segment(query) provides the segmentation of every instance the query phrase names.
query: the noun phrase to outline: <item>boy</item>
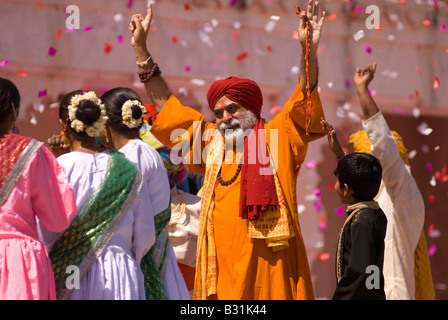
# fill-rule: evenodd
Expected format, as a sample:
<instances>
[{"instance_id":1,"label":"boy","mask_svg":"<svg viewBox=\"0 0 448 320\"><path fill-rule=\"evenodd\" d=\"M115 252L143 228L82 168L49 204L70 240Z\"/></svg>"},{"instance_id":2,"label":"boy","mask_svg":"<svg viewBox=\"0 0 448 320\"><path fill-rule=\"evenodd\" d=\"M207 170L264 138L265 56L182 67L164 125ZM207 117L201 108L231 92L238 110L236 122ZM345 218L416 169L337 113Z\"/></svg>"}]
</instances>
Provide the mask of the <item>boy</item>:
<instances>
[{"instance_id":1,"label":"boy","mask_svg":"<svg viewBox=\"0 0 448 320\"><path fill-rule=\"evenodd\" d=\"M352 153L342 157L339 161L335 173L337 180L335 188L343 203L348 205L347 210L348 217L342 228L338 238L336 262L337 284L333 300L385 300L383 269L384 251L384 240L386 232L387 220L385 215L374 198L378 192L382 176L382 167L378 159L367 153Z\"/></svg>"}]
</instances>

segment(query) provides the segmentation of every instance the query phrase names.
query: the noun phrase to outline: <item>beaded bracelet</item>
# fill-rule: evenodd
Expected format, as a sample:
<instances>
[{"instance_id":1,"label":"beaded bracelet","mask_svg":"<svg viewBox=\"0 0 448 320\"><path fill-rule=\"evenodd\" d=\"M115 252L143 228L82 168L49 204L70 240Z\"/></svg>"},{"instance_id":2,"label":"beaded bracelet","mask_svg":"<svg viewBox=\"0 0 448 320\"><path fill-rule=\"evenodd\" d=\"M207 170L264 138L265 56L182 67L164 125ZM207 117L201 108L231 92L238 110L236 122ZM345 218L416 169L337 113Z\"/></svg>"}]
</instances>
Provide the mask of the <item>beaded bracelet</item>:
<instances>
[{"instance_id":1,"label":"beaded bracelet","mask_svg":"<svg viewBox=\"0 0 448 320\"><path fill-rule=\"evenodd\" d=\"M153 77L153 76L157 76L161 74L161 71L157 63L154 63L154 64L150 70L148 71L140 71L137 73L140 79L140 82L143 83L149 81L149 79Z\"/></svg>"}]
</instances>

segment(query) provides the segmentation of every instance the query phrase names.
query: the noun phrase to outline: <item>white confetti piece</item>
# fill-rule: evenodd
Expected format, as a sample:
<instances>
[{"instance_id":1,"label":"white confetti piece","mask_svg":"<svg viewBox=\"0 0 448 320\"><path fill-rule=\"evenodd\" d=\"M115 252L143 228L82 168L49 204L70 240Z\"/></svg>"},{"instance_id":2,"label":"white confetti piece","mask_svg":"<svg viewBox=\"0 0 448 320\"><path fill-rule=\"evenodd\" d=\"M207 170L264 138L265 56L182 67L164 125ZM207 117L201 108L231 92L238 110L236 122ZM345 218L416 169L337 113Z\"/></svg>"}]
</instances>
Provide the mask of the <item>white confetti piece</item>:
<instances>
[{"instance_id":1,"label":"white confetti piece","mask_svg":"<svg viewBox=\"0 0 448 320\"><path fill-rule=\"evenodd\" d=\"M365 34L363 30L360 30L356 32L353 36L353 37L355 41L359 41L361 39L365 36Z\"/></svg>"},{"instance_id":2,"label":"white confetti piece","mask_svg":"<svg viewBox=\"0 0 448 320\"><path fill-rule=\"evenodd\" d=\"M417 131L421 134L426 136L430 135L433 131L433 129L429 127L427 123L423 122L417 127Z\"/></svg>"}]
</instances>

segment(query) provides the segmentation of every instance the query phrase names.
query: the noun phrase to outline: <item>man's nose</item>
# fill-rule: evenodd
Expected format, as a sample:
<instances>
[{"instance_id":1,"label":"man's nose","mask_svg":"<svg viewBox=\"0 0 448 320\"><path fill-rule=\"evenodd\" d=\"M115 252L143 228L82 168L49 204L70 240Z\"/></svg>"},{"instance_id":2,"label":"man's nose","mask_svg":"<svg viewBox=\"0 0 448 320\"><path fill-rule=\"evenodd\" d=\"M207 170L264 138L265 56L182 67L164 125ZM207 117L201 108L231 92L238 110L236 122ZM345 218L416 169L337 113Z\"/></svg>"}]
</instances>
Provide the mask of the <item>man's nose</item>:
<instances>
[{"instance_id":1,"label":"man's nose","mask_svg":"<svg viewBox=\"0 0 448 320\"><path fill-rule=\"evenodd\" d=\"M232 118L232 115L228 112L226 111L228 110L224 110L223 113L222 121L227 124Z\"/></svg>"}]
</instances>

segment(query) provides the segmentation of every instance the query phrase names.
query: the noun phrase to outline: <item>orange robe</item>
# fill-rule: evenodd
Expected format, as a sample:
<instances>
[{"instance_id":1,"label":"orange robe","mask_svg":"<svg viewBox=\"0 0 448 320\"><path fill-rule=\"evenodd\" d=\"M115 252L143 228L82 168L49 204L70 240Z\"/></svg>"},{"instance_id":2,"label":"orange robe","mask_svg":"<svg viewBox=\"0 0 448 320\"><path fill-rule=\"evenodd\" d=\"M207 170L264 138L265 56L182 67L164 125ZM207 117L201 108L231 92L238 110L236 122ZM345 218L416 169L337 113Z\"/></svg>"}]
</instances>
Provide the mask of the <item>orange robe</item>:
<instances>
[{"instance_id":1,"label":"orange robe","mask_svg":"<svg viewBox=\"0 0 448 320\"><path fill-rule=\"evenodd\" d=\"M239 216L240 176L232 185L225 187L216 182L214 192L214 209L212 215L216 255L217 275L216 294L208 297L210 299L230 300L281 299L315 299L306 252L299 225L296 192L296 183L300 168L305 159L308 143L325 135L319 120L324 116L322 107L316 87L311 96L313 102L309 135L305 135L306 101L298 83L295 91L282 110L274 119L265 124L267 142L273 155L274 164L277 170L277 174L291 219L292 217L295 237L288 240L289 244L287 248L277 251L268 248L264 239L254 239L247 236L247 221ZM190 145L186 147L191 154L185 155L191 163L187 166L191 172L205 173L205 167L202 150L208 145L207 139L200 136L209 129L216 129L216 125L204 121L203 115L191 108L182 106L175 96L171 96L160 112L151 130L155 137L167 146L172 148L182 140L190 138ZM224 180L229 180L237 170L236 160L229 164L223 162L221 173ZM278 148L272 148L270 141L270 129L275 129L278 136ZM186 134L177 140L177 134L171 137L175 129L184 129ZM194 149L200 146L200 150Z\"/></svg>"}]
</instances>

